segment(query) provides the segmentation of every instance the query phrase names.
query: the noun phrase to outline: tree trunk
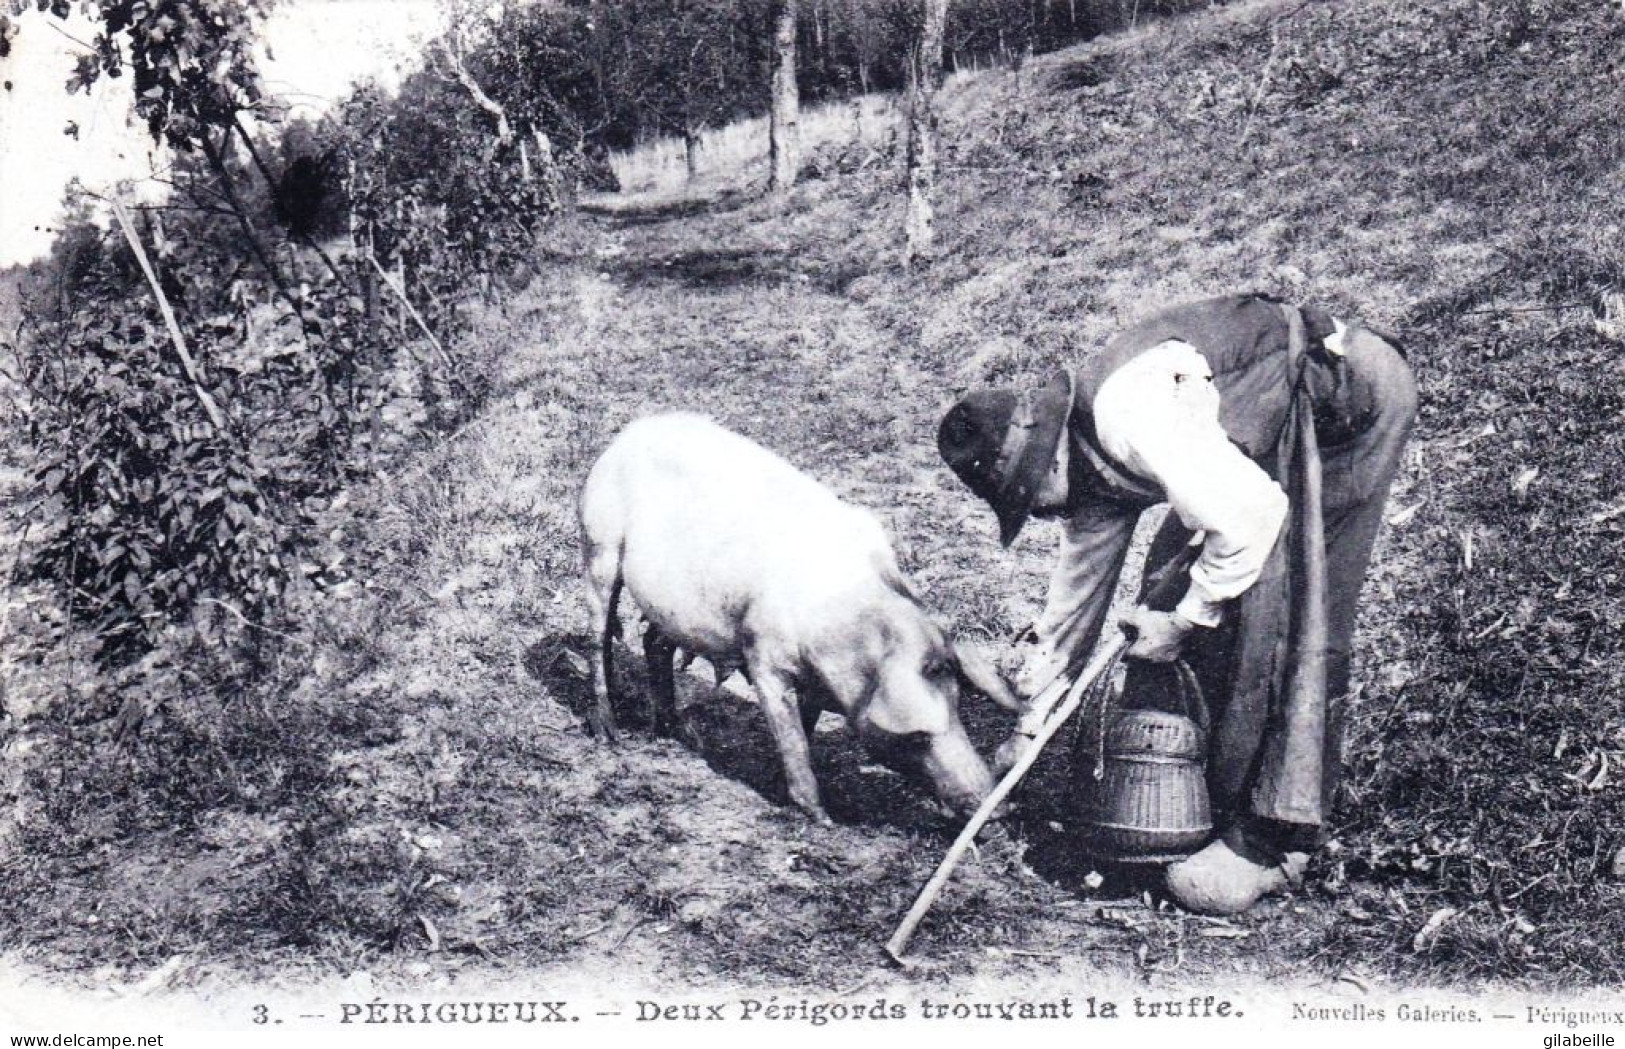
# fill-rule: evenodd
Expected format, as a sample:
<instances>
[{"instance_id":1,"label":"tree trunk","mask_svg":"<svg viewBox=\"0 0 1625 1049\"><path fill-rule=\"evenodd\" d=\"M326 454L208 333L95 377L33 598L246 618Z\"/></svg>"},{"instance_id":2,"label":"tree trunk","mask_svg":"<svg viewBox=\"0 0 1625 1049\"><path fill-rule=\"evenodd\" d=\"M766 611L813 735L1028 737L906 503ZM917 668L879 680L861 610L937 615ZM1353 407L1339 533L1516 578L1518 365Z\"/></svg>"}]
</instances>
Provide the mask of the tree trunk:
<instances>
[{"instance_id":1,"label":"tree trunk","mask_svg":"<svg viewBox=\"0 0 1625 1049\"><path fill-rule=\"evenodd\" d=\"M688 180L693 181L698 175L698 156L701 140L697 130L685 127L683 138L685 154L686 174Z\"/></svg>"},{"instance_id":2,"label":"tree trunk","mask_svg":"<svg viewBox=\"0 0 1625 1049\"><path fill-rule=\"evenodd\" d=\"M493 117L496 123L496 130L499 144L507 144L513 137L513 131L505 107L488 95L466 67L461 54L446 45L444 49L447 65L453 77L468 91L476 105Z\"/></svg>"},{"instance_id":3,"label":"tree trunk","mask_svg":"<svg viewBox=\"0 0 1625 1049\"><path fill-rule=\"evenodd\" d=\"M933 210L938 142L937 133L936 95L942 79L943 48L948 0L920 0L924 5L923 26L909 54L907 97L907 208L905 222L905 264L911 266L929 256L934 242Z\"/></svg>"},{"instance_id":4,"label":"tree trunk","mask_svg":"<svg viewBox=\"0 0 1625 1049\"><path fill-rule=\"evenodd\" d=\"M556 158L551 139L541 128L532 128L532 136L536 146L536 164L541 173L541 177L554 193L562 193L562 188L559 184L559 176Z\"/></svg>"},{"instance_id":5,"label":"tree trunk","mask_svg":"<svg viewBox=\"0 0 1625 1049\"><path fill-rule=\"evenodd\" d=\"M379 300L377 284L371 270L361 265L363 253L371 257L372 247L370 235L364 236L355 206L346 208L351 249L350 261L361 283L366 323L370 326L377 323L379 312ZM348 193L353 193L357 184L356 163L352 156L347 162L348 179L346 188Z\"/></svg>"},{"instance_id":6,"label":"tree trunk","mask_svg":"<svg viewBox=\"0 0 1625 1049\"><path fill-rule=\"evenodd\" d=\"M265 271L277 294L289 307L303 325L305 318L300 304L291 294L285 280L265 249L250 220L248 211L237 192L228 167L228 160L233 131L229 128L222 131L220 143L215 143L207 134L201 135L200 142L210 168L218 181L228 207L235 218L251 253Z\"/></svg>"},{"instance_id":7,"label":"tree trunk","mask_svg":"<svg viewBox=\"0 0 1625 1049\"><path fill-rule=\"evenodd\" d=\"M827 84L829 78L829 58L827 40L828 11L822 2L817 2L814 7L813 14L814 43L821 80Z\"/></svg>"},{"instance_id":8,"label":"tree trunk","mask_svg":"<svg viewBox=\"0 0 1625 1049\"><path fill-rule=\"evenodd\" d=\"M800 164L799 147L799 99L796 74L796 44L797 0L779 0L775 23L770 126L771 193L784 194L794 185Z\"/></svg>"},{"instance_id":9,"label":"tree trunk","mask_svg":"<svg viewBox=\"0 0 1625 1049\"><path fill-rule=\"evenodd\" d=\"M266 185L268 193L274 193L277 181L270 171L247 129L238 116L233 116L233 127ZM311 235L307 235L300 238L312 248L340 284L348 287L348 283L341 272Z\"/></svg>"}]
</instances>

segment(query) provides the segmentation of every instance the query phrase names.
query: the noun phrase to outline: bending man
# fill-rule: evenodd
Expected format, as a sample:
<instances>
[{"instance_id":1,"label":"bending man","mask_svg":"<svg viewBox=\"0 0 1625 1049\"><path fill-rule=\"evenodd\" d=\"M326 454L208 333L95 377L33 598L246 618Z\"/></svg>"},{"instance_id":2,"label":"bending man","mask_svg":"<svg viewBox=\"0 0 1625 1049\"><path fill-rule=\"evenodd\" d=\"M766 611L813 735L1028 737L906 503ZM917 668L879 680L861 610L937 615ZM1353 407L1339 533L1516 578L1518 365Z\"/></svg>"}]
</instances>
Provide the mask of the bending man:
<instances>
[{"instance_id":1,"label":"bending man","mask_svg":"<svg viewBox=\"0 0 1625 1049\"><path fill-rule=\"evenodd\" d=\"M1409 367L1394 344L1367 329L1253 294L1193 302L1158 313L1120 334L1083 367L1059 373L1038 391L983 390L969 394L946 414L939 431L939 451L952 470L995 511L1006 546L1030 517L1061 517L1065 528L1043 613L1035 625L1016 687L1030 698L1080 663L1097 642L1140 512L1163 502L1172 510L1152 545L1147 565L1162 564L1187 544L1201 544L1182 596L1164 608L1137 607L1124 622L1135 631L1123 703L1126 708L1164 706L1174 691L1172 663L1183 656L1198 678L1214 713L1206 778L1220 836L1168 870L1168 890L1183 906L1210 913L1239 913L1282 884L1317 843L1339 774L1340 702L1347 688L1356 605L1388 491L1416 413L1416 390Z\"/></svg>"}]
</instances>

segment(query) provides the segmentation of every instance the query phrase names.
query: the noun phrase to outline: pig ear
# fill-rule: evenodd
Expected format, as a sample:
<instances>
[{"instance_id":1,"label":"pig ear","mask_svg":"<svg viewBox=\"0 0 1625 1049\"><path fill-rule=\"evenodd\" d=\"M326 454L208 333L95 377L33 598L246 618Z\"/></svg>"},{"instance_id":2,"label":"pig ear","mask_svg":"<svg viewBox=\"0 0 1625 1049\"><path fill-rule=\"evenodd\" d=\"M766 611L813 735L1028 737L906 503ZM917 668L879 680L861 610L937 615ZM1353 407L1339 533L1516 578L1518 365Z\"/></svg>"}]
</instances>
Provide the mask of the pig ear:
<instances>
[{"instance_id":1,"label":"pig ear","mask_svg":"<svg viewBox=\"0 0 1625 1049\"><path fill-rule=\"evenodd\" d=\"M1023 713L1027 707L999 672L987 659L960 639L953 646L956 658L958 673L962 681L975 690L981 692L1002 708L1017 713Z\"/></svg>"}]
</instances>

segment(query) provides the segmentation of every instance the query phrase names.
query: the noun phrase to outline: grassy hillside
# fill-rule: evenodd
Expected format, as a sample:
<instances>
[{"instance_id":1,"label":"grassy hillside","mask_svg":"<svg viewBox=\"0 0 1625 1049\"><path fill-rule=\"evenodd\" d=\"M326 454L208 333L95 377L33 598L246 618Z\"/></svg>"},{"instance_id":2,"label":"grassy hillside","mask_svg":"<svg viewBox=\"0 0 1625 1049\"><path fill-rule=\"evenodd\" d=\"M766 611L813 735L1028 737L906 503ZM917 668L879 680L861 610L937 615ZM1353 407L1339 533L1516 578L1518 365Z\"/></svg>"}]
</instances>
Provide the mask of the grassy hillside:
<instances>
[{"instance_id":1,"label":"grassy hillside","mask_svg":"<svg viewBox=\"0 0 1625 1049\"><path fill-rule=\"evenodd\" d=\"M756 168L714 176L693 195L612 198L560 226L541 248L536 279L467 346L496 372L487 413L350 499L355 516L333 536L358 584L315 603L299 636L275 639L235 689L162 712L120 744L71 650L7 675L7 789L17 801L0 839L1 917L14 958L57 969L146 968L183 953L194 970L387 972L405 981L450 981L464 970L549 964L623 979L844 988L890 979L877 950L949 840L914 788L878 769L826 718L814 755L837 825L813 826L787 805L766 728L740 695L689 683L697 749L642 734L635 671L622 684L629 742L607 749L584 733L586 623L572 500L594 452L627 420L657 407L696 407L759 439L884 518L927 597L960 633L999 646L1038 610L1054 532L1035 526L1002 552L990 517L936 461L932 437L941 409L970 385L1030 381L1160 304L1246 286L1316 301L1401 335L1423 386L1423 415L1390 509L1359 637L1348 796L1306 891L1229 923L1186 916L1139 895L1140 882L1090 871L1071 843L1063 746L1040 763L1023 817L993 834L921 930L922 981L1091 979L1101 971L1175 984L1234 969L1304 981L1347 971L1405 982L1616 982L1625 977L1625 880L1614 866L1625 839L1625 674L1621 669L1625 276L1625 17L1601 2L1250 3L1150 27L949 86L938 257L923 271L899 271L897 170L884 135L821 148L809 179L782 208L759 200ZM967 712L979 743L995 743L1007 723L981 707ZM226 714L227 733L184 715L201 701Z\"/></svg>"}]
</instances>

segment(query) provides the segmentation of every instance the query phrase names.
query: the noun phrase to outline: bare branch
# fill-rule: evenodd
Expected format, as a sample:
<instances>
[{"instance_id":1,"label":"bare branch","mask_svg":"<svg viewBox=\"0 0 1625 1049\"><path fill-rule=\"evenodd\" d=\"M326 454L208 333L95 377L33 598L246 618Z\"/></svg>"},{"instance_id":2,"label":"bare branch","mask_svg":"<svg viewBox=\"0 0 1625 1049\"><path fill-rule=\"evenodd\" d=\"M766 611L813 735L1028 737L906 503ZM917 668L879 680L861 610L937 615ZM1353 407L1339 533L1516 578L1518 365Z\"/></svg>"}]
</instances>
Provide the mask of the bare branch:
<instances>
[{"instance_id":1,"label":"bare branch","mask_svg":"<svg viewBox=\"0 0 1625 1049\"><path fill-rule=\"evenodd\" d=\"M83 49L87 52L94 54L95 48L69 33L53 22L47 22L46 24L57 33Z\"/></svg>"},{"instance_id":2,"label":"bare branch","mask_svg":"<svg viewBox=\"0 0 1625 1049\"><path fill-rule=\"evenodd\" d=\"M441 41L438 49L453 79L465 88L479 107L494 117L497 124L498 141L505 144L512 140L513 130L505 108L489 96L482 88L469 70L463 57L460 31L454 26Z\"/></svg>"}]
</instances>

